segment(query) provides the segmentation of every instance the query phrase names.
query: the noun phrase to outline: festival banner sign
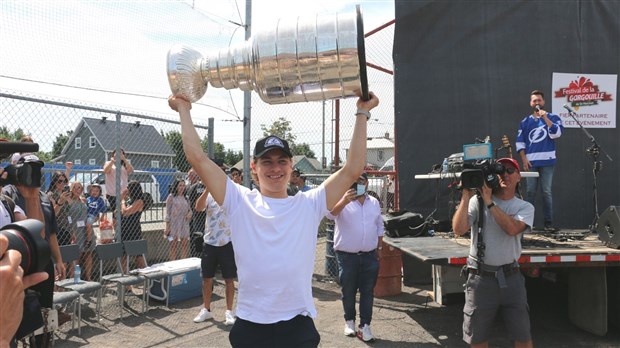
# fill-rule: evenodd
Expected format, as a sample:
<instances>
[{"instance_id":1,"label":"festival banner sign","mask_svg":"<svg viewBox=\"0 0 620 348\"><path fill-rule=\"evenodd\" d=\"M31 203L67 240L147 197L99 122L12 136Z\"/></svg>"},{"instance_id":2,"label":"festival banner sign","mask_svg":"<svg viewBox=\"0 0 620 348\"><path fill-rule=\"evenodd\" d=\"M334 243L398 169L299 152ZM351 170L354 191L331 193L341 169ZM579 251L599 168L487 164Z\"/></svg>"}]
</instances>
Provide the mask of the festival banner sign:
<instances>
[{"instance_id":1,"label":"festival banner sign","mask_svg":"<svg viewBox=\"0 0 620 348\"><path fill-rule=\"evenodd\" d=\"M560 116L565 128L578 128L579 126L571 116L565 106L566 105L575 111L575 117L584 128L616 128L617 82L617 75L613 74L586 74L564 73L553 73L553 80L552 85L553 91L552 108L552 112Z\"/></svg>"}]
</instances>

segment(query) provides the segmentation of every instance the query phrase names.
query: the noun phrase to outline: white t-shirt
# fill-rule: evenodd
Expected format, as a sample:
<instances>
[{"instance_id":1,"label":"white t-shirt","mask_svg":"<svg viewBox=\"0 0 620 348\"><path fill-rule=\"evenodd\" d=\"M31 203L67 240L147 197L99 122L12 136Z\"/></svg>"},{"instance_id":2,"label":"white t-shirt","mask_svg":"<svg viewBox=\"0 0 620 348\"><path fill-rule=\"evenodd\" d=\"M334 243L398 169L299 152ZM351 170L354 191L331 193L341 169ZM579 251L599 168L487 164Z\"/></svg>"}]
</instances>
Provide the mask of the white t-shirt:
<instances>
[{"instance_id":1,"label":"white t-shirt","mask_svg":"<svg viewBox=\"0 0 620 348\"><path fill-rule=\"evenodd\" d=\"M0 228L5 227L3 226L10 224L11 222L12 224L10 215L5 206L1 201L0 204ZM25 213L22 208L17 205L15 205L14 214L20 213L25 216Z\"/></svg>"},{"instance_id":2,"label":"white t-shirt","mask_svg":"<svg viewBox=\"0 0 620 348\"><path fill-rule=\"evenodd\" d=\"M239 287L236 313L238 317L255 323L268 324L290 319L298 315L308 315L314 318L316 314L312 294L312 283L318 227L320 222L327 212L325 190L324 186L281 199L264 197L257 191L236 184L227 179L225 199L222 208L228 210L239 283Z\"/></svg>"}]
</instances>

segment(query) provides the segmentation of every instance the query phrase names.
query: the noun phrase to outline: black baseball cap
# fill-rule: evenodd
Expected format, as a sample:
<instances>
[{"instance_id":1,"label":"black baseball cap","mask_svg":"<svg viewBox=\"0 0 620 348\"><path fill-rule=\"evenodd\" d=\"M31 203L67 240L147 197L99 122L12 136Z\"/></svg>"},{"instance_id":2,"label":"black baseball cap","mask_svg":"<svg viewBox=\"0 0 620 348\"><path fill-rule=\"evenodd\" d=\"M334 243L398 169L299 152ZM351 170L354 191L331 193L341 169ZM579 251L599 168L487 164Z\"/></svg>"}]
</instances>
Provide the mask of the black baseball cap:
<instances>
[{"instance_id":1,"label":"black baseball cap","mask_svg":"<svg viewBox=\"0 0 620 348\"><path fill-rule=\"evenodd\" d=\"M255 146L254 153L254 158L260 158L269 151L275 149L279 149L283 151L288 157L293 157L291 152L287 141L278 137L279 136L271 135L257 141Z\"/></svg>"}]
</instances>

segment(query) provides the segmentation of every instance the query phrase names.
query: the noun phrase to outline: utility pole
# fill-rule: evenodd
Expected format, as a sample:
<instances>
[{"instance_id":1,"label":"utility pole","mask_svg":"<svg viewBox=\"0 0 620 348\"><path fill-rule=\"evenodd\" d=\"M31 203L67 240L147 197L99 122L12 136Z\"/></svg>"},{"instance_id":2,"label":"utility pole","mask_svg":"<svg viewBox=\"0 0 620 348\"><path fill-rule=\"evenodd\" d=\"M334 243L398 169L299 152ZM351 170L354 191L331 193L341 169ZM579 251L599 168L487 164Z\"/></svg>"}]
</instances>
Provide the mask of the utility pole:
<instances>
[{"instance_id":1,"label":"utility pole","mask_svg":"<svg viewBox=\"0 0 620 348\"><path fill-rule=\"evenodd\" d=\"M325 118L326 115L325 110L325 105L326 101L324 100L323 99L322 106L322 117L323 115L322 122L322 168L322 172L324 172L326 168L326 164L325 145L325 129L326 125Z\"/></svg>"},{"instance_id":2,"label":"utility pole","mask_svg":"<svg viewBox=\"0 0 620 348\"><path fill-rule=\"evenodd\" d=\"M250 182L251 178L250 171L250 155L251 121L251 91L244 91L244 117L243 128L244 132L243 135L243 183L247 188L251 187ZM246 0L246 12L245 35L246 42L251 36L251 18L252 4L251 0Z\"/></svg>"}]
</instances>

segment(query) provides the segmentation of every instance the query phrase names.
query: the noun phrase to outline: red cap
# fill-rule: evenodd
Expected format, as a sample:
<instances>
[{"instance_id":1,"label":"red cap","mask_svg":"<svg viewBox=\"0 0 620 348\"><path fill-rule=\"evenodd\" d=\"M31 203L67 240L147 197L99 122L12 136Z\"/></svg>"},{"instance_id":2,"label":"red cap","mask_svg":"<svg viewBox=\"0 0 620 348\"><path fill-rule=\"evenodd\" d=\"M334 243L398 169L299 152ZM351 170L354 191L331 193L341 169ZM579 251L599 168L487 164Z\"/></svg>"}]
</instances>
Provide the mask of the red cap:
<instances>
[{"instance_id":1,"label":"red cap","mask_svg":"<svg viewBox=\"0 0 620 348\"><path fill-rule=\"evenodd\" d=\"M497 160L498 163L506 163L510 164L514 167L520 172L520 168L518 163L515 159L511 158L502 158Z\"/></svg>"}]
</instances>

